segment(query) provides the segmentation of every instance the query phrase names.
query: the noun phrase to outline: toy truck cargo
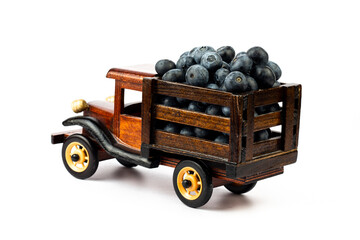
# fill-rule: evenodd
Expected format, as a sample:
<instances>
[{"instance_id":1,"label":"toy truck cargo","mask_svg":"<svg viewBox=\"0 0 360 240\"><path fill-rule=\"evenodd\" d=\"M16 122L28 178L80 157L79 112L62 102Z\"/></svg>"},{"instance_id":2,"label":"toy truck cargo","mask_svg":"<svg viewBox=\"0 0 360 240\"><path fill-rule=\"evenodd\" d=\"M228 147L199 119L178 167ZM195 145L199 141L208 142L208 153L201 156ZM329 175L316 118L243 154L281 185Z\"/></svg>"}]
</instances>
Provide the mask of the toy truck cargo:
<instances>
[{"instance_id":1,"label":"toy truck cargo","mask_svg":"<svg viewBox=\"0 0 360 240\"><path fill-rule=\"evenodd\" d=\"M115 94L112 102L106 101L95 101L87 103L82 100L73 102L73 111L83 111L83 115L70 118L63 122L64 126L77 125L82 126L81 130L52 134L52 144L63 143L62 156L65 167L73 176L82 179L88 178L95 173L99 161L115 158L126 167L140 166L154 168L163 165L175 168L173 175L173 183L176 194L182 202L191 207L200 207L210 199L214 187L224 186L233 193L240 194L250 191L255 185L260 180L283 173L284 166L296 162L299 131L301 96L301 84L281 84L279 87L237 94L161 80L151 71L124 69L110 69L106 76L115 80ZM230 107L230 117L209 115L203 112L197 112L163 105L158 101L165 96L176 97L198 102ZM163 131L163 123L173 123L183 126L189 126L229 134L229 144L220 143L210 140ZM126 105L123 100L128 89L142 92L142 102ZM254 116L255 108L280 102L282 106L280 111ZM275 127L282 131L272 131L268 140L254 142L254 132Z\"/></svg>"}]
</instances>

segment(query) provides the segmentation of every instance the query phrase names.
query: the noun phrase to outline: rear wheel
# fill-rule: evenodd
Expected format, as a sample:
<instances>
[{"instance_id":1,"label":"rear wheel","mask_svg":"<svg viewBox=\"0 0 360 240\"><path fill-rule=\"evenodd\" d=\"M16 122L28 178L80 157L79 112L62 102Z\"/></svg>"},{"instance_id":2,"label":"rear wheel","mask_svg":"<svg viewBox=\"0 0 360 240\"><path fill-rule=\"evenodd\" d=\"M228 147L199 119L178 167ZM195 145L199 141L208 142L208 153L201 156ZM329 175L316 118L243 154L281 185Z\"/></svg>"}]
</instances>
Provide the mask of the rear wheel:
<instances>
[{"instance_id":1,"label":"rear wheel","mask_svg":"<svg viewBox=\"0 0 360 240\"><path fill-rule=\"evenodd\" d=\"M173 176L173 183L175 191L180 200L185 204L190 207L196 208L202 206L207 203L210 198L212 194L213 188L212 183L212 179L205 165L189 160L186 160L179 163L175 168Z\"/></svg>"},{"instance_id":2,"label":"rear wheel","mask_svg":"<svg viewBox=\"0 0 360 240\"><path fill-rule=\"evenodd\" d=\"M253 182L255 183L246 184L242 184L242 185L234 183L231 183L224 185L226 189L227 189L233 193L236 194L242 194L248 192L254 188L257 182Z\"/></svg>"},{"instance_id":3,"label":"rear wheel","mask_svg":"<svg viewBox=\"0 0 360 240\"><path fill-rule=\"evenodd\" d=\"M96 171L98 167L97 150L93 146L89 140L85 137L79 134L74 134L67 138L63 144L62 153L63 162L66 168L70 174L77 178L81 179L85 179L91 177Z\"/></svg>"}]
</instances>

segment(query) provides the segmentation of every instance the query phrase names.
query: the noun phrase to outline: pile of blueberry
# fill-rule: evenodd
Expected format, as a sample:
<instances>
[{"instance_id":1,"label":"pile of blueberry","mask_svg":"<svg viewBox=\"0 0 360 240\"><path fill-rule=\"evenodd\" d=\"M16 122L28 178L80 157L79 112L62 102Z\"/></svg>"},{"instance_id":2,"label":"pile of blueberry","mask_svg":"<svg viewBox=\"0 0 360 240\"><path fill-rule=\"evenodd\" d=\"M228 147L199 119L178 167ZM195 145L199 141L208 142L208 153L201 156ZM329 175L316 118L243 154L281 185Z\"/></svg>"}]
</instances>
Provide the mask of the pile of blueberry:
<instances>
[{"instance_id":1,"label":"pile of blueberry","mask_svg":"<svg viewBox=\"0 0 360 240\"><path fill-rule=\"evenodd\" d=\"M269 61L268 53L262 47L255 47L251 48L246 52L240 52L236 55L234 49L230 46L223 46L216 50L209 46L194 47L191 51L183 53L175 64L173 61L166 59L159 60L155 65L155 69L161 79L166 81L177 82L185 84L238 94L244 92L280 86L278 81L282 73L280 68L276 63ZM186 99L169 97L163 97L160 102L166 106L177 107L193 111L203 112L207 114L229 117L230 113L229 107L214 105L192 101ZM169 123L165 125L164 130L169 132L182 134L188 136L194 136L211 140L221 143L228 143L229 139L228 135L223 133L217 133L204 129L178 125L178 124ZM259 107L255 109L255 116L280 110L280 106L276 103L271 105ZM257 132L254 135L255 142L268 139L271 135L270 129Z\"/></svg>"}]
</instances>

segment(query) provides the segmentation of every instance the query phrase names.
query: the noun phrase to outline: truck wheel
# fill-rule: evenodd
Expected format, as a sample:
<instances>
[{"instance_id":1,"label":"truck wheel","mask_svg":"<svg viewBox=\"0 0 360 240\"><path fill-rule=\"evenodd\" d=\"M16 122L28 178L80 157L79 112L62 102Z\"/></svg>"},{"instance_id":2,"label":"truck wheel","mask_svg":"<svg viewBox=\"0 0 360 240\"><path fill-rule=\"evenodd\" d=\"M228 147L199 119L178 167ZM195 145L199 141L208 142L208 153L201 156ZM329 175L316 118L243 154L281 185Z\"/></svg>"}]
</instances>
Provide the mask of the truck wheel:
<instances>
[{"instance_id":1,"label":"truck wheel","mask_svg":"<svg viewBox=\"0 0 360 240\"><path fill-rule=\"evenodd\" d=\"M63 144L62 153L63 162L66 168L70 174L77 178L81 179L85 179L91 177L96 171L98 166L97 151L93 146L89 140L85 137L79 134L74 134L67 138Z\"/></svg>"},{"instance_id":2,"label":"truck wheel","mask_svg":"<svg viewBox=\"0 0 360 240\"><path fill-rule=\"evenodd\" d=\"M138 165L129 162L125 160L118 158L116 158L117 161L124 166L128 168L136 167Z\"/></svg>"},{"instance_id":3,"label":"truck wheel","mask_svg":"<svg viewBox=\"0 0 360 240\"><path fill-rule=\"evenodd\" d=\"M196 162L188 160L186 160L179 163L175 168L173 175L173 185L176 193L180 200L185 204L190 207L196 208L202 206L207 203L210 198L212 194L213 188L212 183L212 179L206 167Z\"/></svg>"},{"instance_id":4,"label":"truck wheel","mask_svg":"<svg viewBox=\"0 0 360 240\"><path fill-rule=\"evenodd\" d=\"M248 192L254 188L257 182L254 182L254 183L239 185L241 184L231 183L224 185L226 189L227 189L231 192L235 194L242 194Z\"/></svg>"}]
</instances>

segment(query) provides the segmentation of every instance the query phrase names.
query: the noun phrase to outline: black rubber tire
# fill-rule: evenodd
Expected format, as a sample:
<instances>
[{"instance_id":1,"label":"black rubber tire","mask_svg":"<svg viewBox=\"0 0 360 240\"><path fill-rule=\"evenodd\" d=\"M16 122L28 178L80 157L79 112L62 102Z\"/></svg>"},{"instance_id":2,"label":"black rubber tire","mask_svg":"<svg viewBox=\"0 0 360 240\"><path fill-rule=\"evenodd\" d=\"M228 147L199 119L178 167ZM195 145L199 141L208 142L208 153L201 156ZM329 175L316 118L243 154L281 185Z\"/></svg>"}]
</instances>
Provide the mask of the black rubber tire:
<instances>
[{"instance_id":1,"label":"black rubber tire","mask_svg":"<svg viewBox=\"0 0 360 240\"><path fill-rule=\"evenodd\" d=\"M193 208L201 207L202 206L208 202L211 196L213 191L212 178L205 164L202 163L189 160L184 160L179 163L175 168L173 175L173 183L174 189L179 199L186 205ZM178 175L182 169L187 168L185 167L189 167L194 169L197 173L201 179L202 184L201 185L201 189L200 194L196 199L192 200L190 200L183 196L179 189L178 182Z\"/></svg>"},{"instance_id":2,"label":"black rubber tire","mask_svg":"<svg viewBox=\"0 0 360 240\"><path fill-rule=\"evenodd\" d=\"M248 184L240 185L234 183L230 183L223 186L231 192L235 194L240 194L238 195L248 192L254 188L257 182L252 183Z\"/></svg>"},{"instance_id":3,"label":"black rubber tire","mask_svg":"<svg viewBox=\"0 0 360 240\"><path fill-rule=\"evenodd\" d=\"M98 167L97 150L91 142L87 138L82 135L78 134L75 134L70 136L64 141L62 149L62 157L65 167L70 174L76 178L81 179L85 179L91 177L96 171ZM87 151L89 156L88 164L85 170L81 172L77 172L72 169L71 168L68 164L65 156L67 147L73 142L77 142L84 146L84 147Z\"/></svg>"},{"instance_id":4,"label":"black rubber tire","mask_svg":"<svg viewBox=\"0 0 360 240\"><path fill-rule=\"evenodd\" d=\"M128 168L132 168L137 166L138 165L129 162L125 160L118 158L115 159L122 165Z\"/></svg>"}]
</instances>

